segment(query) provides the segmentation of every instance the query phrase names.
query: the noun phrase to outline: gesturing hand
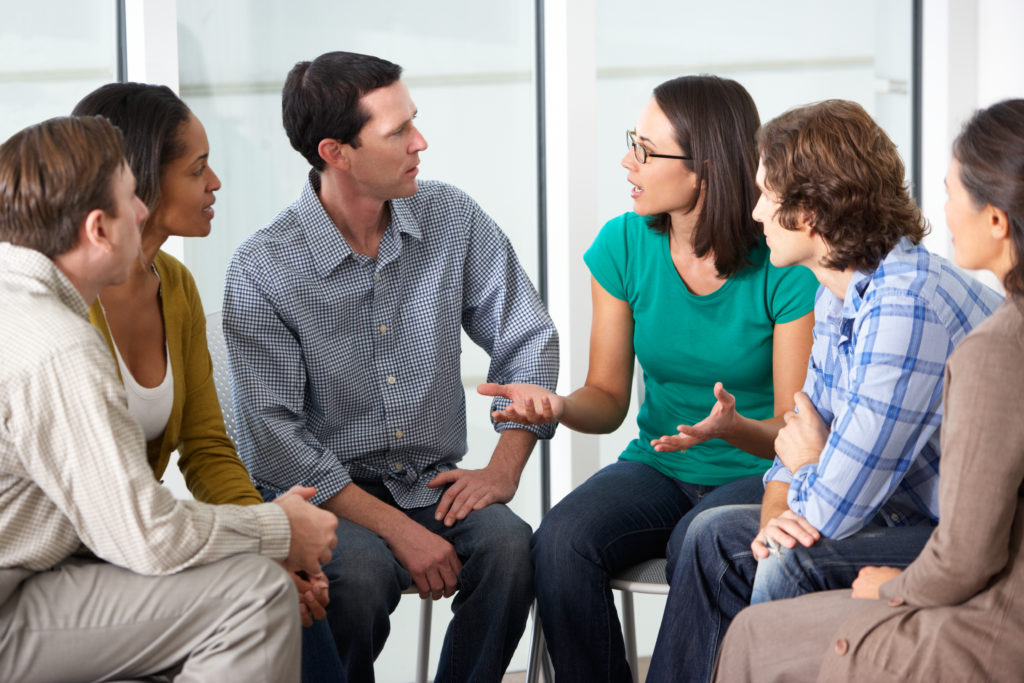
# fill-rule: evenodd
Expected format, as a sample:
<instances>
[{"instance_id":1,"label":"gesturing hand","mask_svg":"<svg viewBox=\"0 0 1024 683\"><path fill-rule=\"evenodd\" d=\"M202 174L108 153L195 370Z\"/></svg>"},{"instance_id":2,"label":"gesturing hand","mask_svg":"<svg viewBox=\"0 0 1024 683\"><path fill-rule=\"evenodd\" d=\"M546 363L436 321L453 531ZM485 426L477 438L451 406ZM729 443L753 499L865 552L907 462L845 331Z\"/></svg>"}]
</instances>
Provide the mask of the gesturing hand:
<instances>
[{"instance_id":1,"label":"gesturing hand","mask_svg":"<svg viewBox=\"0 0 1024 683\"><path fill-rule=\"evenodd\" d=\"M658 452L669 452L684 451L690 447L714 438L721 438L732 426L736 417L735 402L735 397L724 389L724 385L720 382L716 382L714 389L714 394L717 400L707 417L694 425L678 425L678 435L667 435L651 441L651 445Z\"/></svg>"},{"instance_id":2,"label":"gesturing hand","mask_svg":"<svg viewBox=\"0 0 1024 683\"><path fill-rule=\"evenodd\" d=\"M487 396L508 398L511 402L504 410L492 412L492 417L499 422L510 422L533 425L548 424L559 420L564 410L564 401L562 397L538 385L521 383L509 384L484 383L477 387L478 393Z\"/></svg>"},{"instance_id":3,"label":"gesturing hand","mask_svg":"<svg viewBox=\"0 0 1024 683\"><path fill-rule=\"evenodd\" d=\"M799 412L789 411L784 416L785 426L779 431L775 441L775 452L783 463L791 472L795 472L805 465L817 462L828 440L828 428L807 395L799 391L794 397L795 405Z\"/></svg>"}]
</instances>

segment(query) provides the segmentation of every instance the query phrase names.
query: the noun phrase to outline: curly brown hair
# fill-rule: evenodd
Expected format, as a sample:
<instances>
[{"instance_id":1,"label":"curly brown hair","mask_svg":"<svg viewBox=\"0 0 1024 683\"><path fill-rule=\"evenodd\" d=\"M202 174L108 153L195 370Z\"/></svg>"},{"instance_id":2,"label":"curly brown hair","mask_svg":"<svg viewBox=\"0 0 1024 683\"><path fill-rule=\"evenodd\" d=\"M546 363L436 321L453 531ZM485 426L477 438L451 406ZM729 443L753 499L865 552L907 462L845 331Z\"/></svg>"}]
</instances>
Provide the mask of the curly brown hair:
<instances>
[{"instance_id":1,"label":"curly brown hair","mask_svg":"<svg viewBox=\"0 0 1024 683\"><path fill-rule=\"evenodd\" d=\"M1002 282L1008 292L1024 296L1024 98L1000 102L977 112L965 124L953 147L953 155L960 164L961 181L978 209L989 204L1004 211L1009 221L1013 265Z\"/></svg>"},{"instance_id":2,"label":"curly brown hair","mask_svg":"<svg viewBox=\"0 0 1024 683\"><path fill-rule=\"evenodd\" d=\"M872 272L904 236L918 244L928 231L920 210L910 195L904 168L894 143L859 104L843 100L827 100L790 110L765 124L757 134L758 149L765 171L765 186L779 196L778 220L784 228L796 230L802 217L807 219L813 232L822 236L829 249L823 265L838 270L850 268Z\"/></svg>"}]
</instances>

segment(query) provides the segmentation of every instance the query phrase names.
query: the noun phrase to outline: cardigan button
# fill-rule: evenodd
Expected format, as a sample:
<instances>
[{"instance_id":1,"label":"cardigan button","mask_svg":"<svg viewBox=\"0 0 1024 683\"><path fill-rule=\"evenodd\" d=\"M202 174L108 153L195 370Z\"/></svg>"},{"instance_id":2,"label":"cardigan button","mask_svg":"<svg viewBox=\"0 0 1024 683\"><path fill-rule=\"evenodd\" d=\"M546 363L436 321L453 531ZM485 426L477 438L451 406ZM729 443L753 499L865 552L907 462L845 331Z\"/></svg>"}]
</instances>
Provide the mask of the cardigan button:
<instances>
[{"instance_id":1,"label":"cardigan button","mask_svg":"<svg viewBox=\"0 0 1024 683\"><path fill-rule=\"evenodd\" d=\"M888 602L889 607L895 607L902 606L905 602L902 597L893 597Z\"/></svg>"},{"instance_id":2,"label":"cardigan button","mask_svg":"<svg viewBox=\"0 0 1024 683\"><path fill-rule=\"evenodd\" d=\"M835 643L835 650L837 654L841 656L847 654L849 647L848 641L844 639L838 639Z\"/></svg>"}]
</instances>

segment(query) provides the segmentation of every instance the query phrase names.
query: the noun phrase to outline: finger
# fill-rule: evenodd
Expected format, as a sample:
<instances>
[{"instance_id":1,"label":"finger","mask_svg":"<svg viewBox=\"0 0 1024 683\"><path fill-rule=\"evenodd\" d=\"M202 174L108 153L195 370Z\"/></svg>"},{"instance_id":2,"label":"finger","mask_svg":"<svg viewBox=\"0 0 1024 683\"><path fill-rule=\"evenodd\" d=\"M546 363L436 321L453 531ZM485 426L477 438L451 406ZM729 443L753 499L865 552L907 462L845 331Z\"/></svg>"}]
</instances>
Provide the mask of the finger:
<instances>
[{"instance_id":1,"label":"finger","mask_svg":"<svg viewBox=\"0 0 1024 683\"><path fill-rule=\"evenodd\" d=\"M766 559L770 553L770 549L760 536L757 536L751 543L751 549L756 559Z\"/></svg>"},{"instance_id":2,"label":"finger","mask_svg":"<svg viewBox=\"0 0 1024 683\"><path fill-rule=\"evenodd\" d=\"M816 540L820 538L820 532L805 518L792 512L791 510L788 510L780 516L780 519L790 520L796 523L804 532L808 534Z\"/></svg>"},{"instance_id":3,"label":"finger","mask_svg":"<svg viewBox=\"0 0 1024 683\"><path fill-rule=\"evenodd\" d=\"M316 493L316 489L312 487L308 487L299 485L295 485L288 490L284 495L294 494L299 496L306 500L311 499Z\"/></svg>"},{"instance_id":4,"label":"finger","mask_svg":"<svg viewBox=\"0 0 1024 683\"><path fill-rule=\"evenodd\" d=\"M460 476L459 469L453 469L442 472L437 475L427 484L428 488L435 488L456 482Z\"/></svg>"},{"instance_id":5,"label":"finger","mask_svg":"<svg viewBox=\"0 0 1024 683\"><path fill-rule=\"evenodd\" d=\"M300 619L303 627L309 627L313 625L313 620L307 607L304 603L300 603L299 607L300 615Z\"/></svg>"},{"instance_id":6,"label":"finger","mask_svg":"<svg viewBox=\"0 0 1024 683\"><path fill-rule=\"evenodd\" d=\"M733 395L724 389L724 384L721 382L716 382L714 390L714 394L717 400L723 402L721 403L730 405L734 403L735 399Z\"/></svg>"},{"instance_id":7,"label":"finger","mask_svg":"<svg viewBox=\"0 0 1024 683\"><path fill-rule=\"evenodd\" d=\"M807 395L803 391L795 393L794 398L794 403L799 412L810 414L810 411L816 411L813 404Z\"/></svg>"},{"instance_id":8,"label":"finger","mask_svg":"<svg viewBox=\"0 0 1024 683\"><path fill-rule=\"evenodd\" d=\"M444 494L438 502L437 507L434 511L434 519L438 521L442 520L452 507L453 504L459 499L459 495L466 486L466 479L459 478L450 486L445 490Z\"/></svg>"},{"instance_id":9,"label":"finger","mask_svg":"<svg viewBox=\"0 0 1024 683\"><path fill-rule=\"evenodd\" d=\"M453 506L453 508L445 518L445 525L450 527L457 521L463 520L475 508L476 504L483 496L476 492L462 496L457 507Z\"/></svg>"},{"instance_id":10,"label":"finger","mask_svg":"<svg viewBox=\"0 0 1024 683\"><path fill-rule=\"evenodd\" d=\"M477 386L477 392L482 395L495 397L498 396L508 398L510 398L508 389L503 385L495 383L482 383Z\"/></svg>"},{"instance_id":11,"label":"finger","mask_svg":"<svg viewBox=\"0 0 1024 683\"><path fill-rule=\"evenodd\" d=\"M787 411L784 415L784 423L787 425L791 423L794 420L798 418L798 414L793 411Z\"/></svg>"},{"instance_id":12,"label":"finger","mask_svg":"<svg viewBox=\"0 0 1024 683\"><path fill-rule=\"evenodd\" d=\"M458 587L458 576L461 571L461 564L453 548L446 563L442 564L439 569L442 578L444 582L444 596L449 597L457 591Z\"/></svg>"},{"instance_id":13,"label":"finger","mask_svg":"<svg viewBox=\"0 0 1024 683\"><path fill-rule=\"evenodd\" d=\"M777 519L769 523L765 532L766 536L772 538L785 547L792 549L798 543L806 547L812 546L816 539L805 530L791 520Z\"/></svg>"},{"instance_id":14,"label":"finger","mask_svg":"<svg viewBox=\"0 0 1024 683\"><path fill-rule=\"evenodd\" d=\"M542 416L545 420L554 420L554 411L552 406L550 397L546 396L541 398Z\"/></svg>"}]
</instances>

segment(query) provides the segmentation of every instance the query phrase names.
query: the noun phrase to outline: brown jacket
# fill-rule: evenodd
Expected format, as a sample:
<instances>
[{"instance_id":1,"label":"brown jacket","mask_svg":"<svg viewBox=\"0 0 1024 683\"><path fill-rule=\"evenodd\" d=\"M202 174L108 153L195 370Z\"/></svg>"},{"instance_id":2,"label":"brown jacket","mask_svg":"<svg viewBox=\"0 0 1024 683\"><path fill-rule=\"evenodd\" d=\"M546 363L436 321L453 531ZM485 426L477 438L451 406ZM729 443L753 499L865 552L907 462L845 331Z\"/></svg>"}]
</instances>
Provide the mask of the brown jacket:
<instances>
[{"instance_id":1,"label":"brown jacket","mask_svg":"<svg viewBox=\"0 0 1024 683\"><path fill-rule=\"evenodd\" d=\"M898 577L882 585L880 602L867 602L847 617L834 633L836 647L829 647L818 678L825 681L1024 681L1024 425L1024 297L1012 297L958 347L947 363L945 384L945 415L941 433L940 522L920 556ZM827 609L826 601L842 597L824 593L819 607Z\"/></svg>"}]
</instances>

